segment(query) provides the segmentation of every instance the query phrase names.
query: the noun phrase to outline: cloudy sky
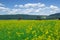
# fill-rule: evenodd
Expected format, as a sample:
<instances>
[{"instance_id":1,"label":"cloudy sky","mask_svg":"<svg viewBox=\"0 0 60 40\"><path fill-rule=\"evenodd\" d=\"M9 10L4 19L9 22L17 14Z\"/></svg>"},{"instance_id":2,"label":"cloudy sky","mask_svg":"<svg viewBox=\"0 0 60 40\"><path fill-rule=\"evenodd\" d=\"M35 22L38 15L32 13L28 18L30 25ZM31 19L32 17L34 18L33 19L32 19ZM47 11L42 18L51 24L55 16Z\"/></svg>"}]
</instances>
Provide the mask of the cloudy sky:
<instances>
[{"instance_id":1,"label":"cloudy sky","mask_svg":"<svg viewBox=\"0 0 60 40\"><path fill-rule=\"evenodd\" d=\"M9 15L12 14L22 14L35 15L48 15L60 12L60 0L0 0L0 15L4 15L9 14Z\"/></svg>"}]
</instances>

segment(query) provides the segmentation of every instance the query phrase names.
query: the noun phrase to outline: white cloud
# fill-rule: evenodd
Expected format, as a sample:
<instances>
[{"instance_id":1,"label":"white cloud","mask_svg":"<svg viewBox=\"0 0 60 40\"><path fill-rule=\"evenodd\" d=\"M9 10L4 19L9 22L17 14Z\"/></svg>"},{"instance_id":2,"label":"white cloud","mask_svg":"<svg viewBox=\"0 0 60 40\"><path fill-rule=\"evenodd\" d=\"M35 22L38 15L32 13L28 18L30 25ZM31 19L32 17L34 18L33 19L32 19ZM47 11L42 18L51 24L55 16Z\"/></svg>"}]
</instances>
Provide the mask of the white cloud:
<instances>
[{"instance_id":1,"label":"white cloud","mask_svg":"<svg viewBox=\"0 0 60 40\"><path fill-rule=\"evenodd\" d=\"M45 4L37 3L26 3L28 4L20 5L16 5L13 7L25 8L41 8L45 7Z\"/></svg>"},{"instance_id":2,"label":"white cloud","mask_svg":"<svg viewBox=\"0 0 60 40\"><path fill-rule=\"evenodd\" d=\"M8 11L9 9L10 8L0 7L0 11Z\"/></svg>"},{"instance_id":3,"label":"white cloud","mask_svg":"<svg viewBox=\"0 0 60 40\"><path fill-rule=\"evenodd\" d=\"M60 9L56 6L52 5L49 7L53 10L58 10Z\"/></svg>"},{"instance_id":4,"label":"white cloud","mask_svg":"<svg viewBox=\"0 0 60 40\"><path fill-rule=\"evenodd\" d=\"M60 11L60 8L58 6L50 5L51 12L50 10L51 13L55 13Z\"/></svg>"},{"instance_id":5,"label":"white cloud","mask_svg":"<svg viewBox=\"0 0 60 40\"><path fill-rule=\"evenodd\" d=\"M60 8L56 6L53 5L47 6L45 4L37 3L26 3L28 4L20 5L15 5L13 9L4 7L5 6L0 6L0 14L1 12L1 11L8 14L25 14L38 15L48 15L58 12L60 12Z\"/></svg>"},{"instance_id":6,"label":"white cloud","mask_svg":"<svg viewBox=\"0 0 60 40\"><path fill-rule=\"evenodd\" d=\"M0 3L0 14L8 14L10 12L10 8L5 7L4 4Z\"/></svg>"},{"instance_id":7,"label":"white cloud","mask_svg":"<svg viewBox=\"0 0 60 40\"><path fill-rule=\"evenodd\" d=\"M5 7L4 8L4 4L0 3L0 11L4 11L2 12L7 11L10 9Z\"/></svg>"},{"instance_id":8,"label":"white cloud","mask_svg":"<svg viewBox=\"0 0 60 40\"><path fill-rule=\"evenodd\" d=\"M20 14L22 11L19 9L11 9L9 13L10 14Z\"/></svg>"}]
</instances>

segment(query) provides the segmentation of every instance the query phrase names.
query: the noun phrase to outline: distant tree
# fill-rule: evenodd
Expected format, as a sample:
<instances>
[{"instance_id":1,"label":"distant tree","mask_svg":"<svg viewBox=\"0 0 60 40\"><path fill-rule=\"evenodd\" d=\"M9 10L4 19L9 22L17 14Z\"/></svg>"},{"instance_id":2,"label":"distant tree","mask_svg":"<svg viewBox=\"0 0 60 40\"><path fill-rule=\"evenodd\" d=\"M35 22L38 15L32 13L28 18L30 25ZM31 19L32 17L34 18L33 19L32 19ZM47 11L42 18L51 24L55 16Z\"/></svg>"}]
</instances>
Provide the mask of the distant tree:
<instances>
[{"instance_id":1,"label":"distant tree","mask_svg":"<svg viewBox=\"0 0 60 40\"><path fill-rule=\"evenodd\" d=\"M60 18L59 19L60 21Z\"/></svg>"},{"instance_id":2,"label":"distant tree","mask_svg":"<svg viewBox=\"0 0 60 40\"><path fill-rule=\"evenodd\" d=\"M19 17L18 20L21 20L22 18L23 17Z\"/></svg>"},{"instance_id":3,"label":"distant tree","mask_svg":"<svg viewBox=\"0 0 60 40\"><path fill-rule=\"evenodd\" d=\"M41 20L41 17L39 16L37 16L37 20Z\"/></svg>"}]
</instances>

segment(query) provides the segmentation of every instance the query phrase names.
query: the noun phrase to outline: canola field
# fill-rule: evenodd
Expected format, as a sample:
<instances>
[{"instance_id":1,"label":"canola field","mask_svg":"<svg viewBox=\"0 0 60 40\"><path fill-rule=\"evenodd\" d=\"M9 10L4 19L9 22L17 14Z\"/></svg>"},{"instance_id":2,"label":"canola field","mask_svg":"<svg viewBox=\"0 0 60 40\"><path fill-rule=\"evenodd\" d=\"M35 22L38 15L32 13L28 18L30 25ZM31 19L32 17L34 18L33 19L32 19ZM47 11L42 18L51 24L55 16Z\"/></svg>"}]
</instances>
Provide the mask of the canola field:
<instances>
[{"instance_id":1,"label":"canola field","mask_svg":"<svg viewBox=\"0 0 60 40\"><path fill-rule=\"evenodd\" d=\"M0 20L0 40L60 40L60 20Z\"/></svg>"}]
</instances>

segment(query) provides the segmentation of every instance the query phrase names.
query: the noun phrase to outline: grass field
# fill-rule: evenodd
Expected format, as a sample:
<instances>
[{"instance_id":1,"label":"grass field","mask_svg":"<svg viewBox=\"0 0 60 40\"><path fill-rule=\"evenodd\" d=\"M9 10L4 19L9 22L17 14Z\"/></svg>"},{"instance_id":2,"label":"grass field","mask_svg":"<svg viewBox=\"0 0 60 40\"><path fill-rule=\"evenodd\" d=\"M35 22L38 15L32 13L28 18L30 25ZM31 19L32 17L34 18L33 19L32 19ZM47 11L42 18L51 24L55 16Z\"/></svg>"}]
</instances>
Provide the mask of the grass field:
<instances>
[{"instance_id":1,"label":"grass field","mask_svg":"<svg viewBox=\"0 0 60 40\"><path fill-rule=\"evenodd\" d=\"M60 21L58 20L0 20L0 40L60 40Z\"/></svg>"}]
</instances>

